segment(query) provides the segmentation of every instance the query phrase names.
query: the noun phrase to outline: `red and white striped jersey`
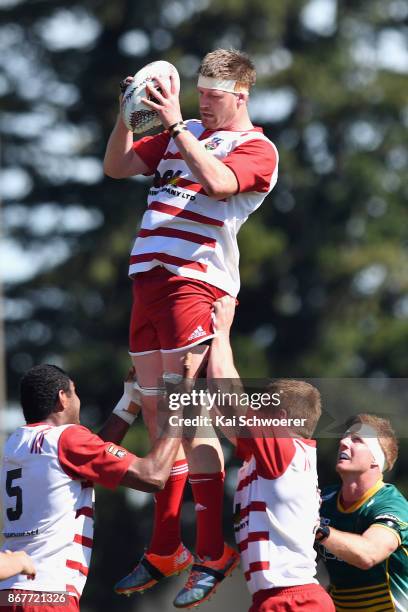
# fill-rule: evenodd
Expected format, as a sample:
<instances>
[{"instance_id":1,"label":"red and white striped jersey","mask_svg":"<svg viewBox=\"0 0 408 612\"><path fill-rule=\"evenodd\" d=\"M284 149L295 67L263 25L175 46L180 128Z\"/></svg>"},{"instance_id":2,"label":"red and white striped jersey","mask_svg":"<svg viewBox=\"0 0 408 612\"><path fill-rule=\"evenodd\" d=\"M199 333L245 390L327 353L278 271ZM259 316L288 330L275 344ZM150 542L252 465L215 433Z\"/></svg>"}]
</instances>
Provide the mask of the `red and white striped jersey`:
<instances>
[{"instance_id":1,"label":"red and white striped jersey","mask_svg":"<svg viewBox=\"0 0 408 612\"><path fill-rule=\"evenodd\" d=\"M165 132L154 137L147 137L134 143L134 150L149 167L151 173L155 173L154 181L148 195L147 207L142 220L141 227L131 253L129 272L130 276L147 271L158 265L162 265L176 275L199 279L222 289L235 297L239 290L239 252L237 244L237 233L250 214L258 208L277 182L278 153L274 145L262 132L260 128L244 131L206 131L200 121L190 119L187 123L189 131L195 135L205 148L232 170L236 176L239 186L238 193L223 200L211 199L191 171L179 152L175 141Z\"/></svg>"},{"instance_id":2,"label":"red and white striped jersey","mask_svg":"<svg viewBox=\"0 0 408 612\"><path fill-rule=\"evenodd\" d=\"M319 516L319 497L316 464L316 447L314 441L289 437L285 438L242 438L238 440L237 453L245 462L239 471L234 504L234 526L236 539L240 552L244 573L250 593L254 594L260 590L316 583L316 554L314 550L314 530Z\"/></svg>"},{"instance_id":3,"label":"red and white striped jersey","mask_svg":"<svg viewBox=\"0 0 408 612\"><path fill-rule=\"evenodd\" d=\"M64 591L79 598L85 585L92 552L94 520L94 495L93 484L88 478L112 488L120 482L134 456L115 444L105 442L86 428L78 425L51 426L43 423L18 428L6 442L1 477L2 506L5 543L2 548L13 551L24 550L32 557L37 571L35 579L28 581L26 575L18 575L0 582L0 589L24 589L49 592Z\"/></svg>"}]
</instances>

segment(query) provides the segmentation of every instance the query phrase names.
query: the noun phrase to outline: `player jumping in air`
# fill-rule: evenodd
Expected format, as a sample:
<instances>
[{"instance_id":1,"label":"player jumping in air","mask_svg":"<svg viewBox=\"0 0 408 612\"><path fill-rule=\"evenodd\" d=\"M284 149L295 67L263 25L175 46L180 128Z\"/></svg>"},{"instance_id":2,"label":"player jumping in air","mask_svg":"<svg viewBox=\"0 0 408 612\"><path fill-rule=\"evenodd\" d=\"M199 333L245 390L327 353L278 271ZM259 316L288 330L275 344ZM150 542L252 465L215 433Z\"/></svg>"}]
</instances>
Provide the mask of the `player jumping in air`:
<instances>
[{"instance_id":1,"label":"player jumping in air","mask_svg":"<svg viewBox=\"0 0 408 612\"><path fill-rule=\"evenodd\" d=\"M197 86L201 120L182 120L177 82L172 78L169 88L157 77L158 88L148 85L152 98L144 103L158 113L166 130L157 135L144 137L135 142L119 116L108 143L104 163L105 173L114 178L123 178L141 174L154 176L141 226L131 253L129 273L133 280L133 304L130 328L130 352L143 393L143 415L153 441L155 437L155 408L163 371L181 372L186 351L192 352L191 375L196 376L207 356L210 339L214 337L212 310L214 301L227 294L235 298L239 290L237 233L249 215L257 209L274 186L277 179L278 154L275 147L259 128L253 126L248 113L249 90L255 82L256 74L253 64L246 55L238 51L218 49L206 55L200 66ZM117 592L126 594L150 588L162 578L177 573L191 565L193 557L180 541L180 513L184 487L188 474L195 500L197 522L196 561L207 575L200 585L196 584L196 573L192 574L173 604L181 608L200 603L210 595L223 577L232 571L238 561L238 554L223 541L222 513L224 469L222 452L218 439L213 435L205 439L184 440L184 451L178 455L165 490L156 495L153 537L146 553L131 574L117 584Z\"/></svg>"}]
</instances>

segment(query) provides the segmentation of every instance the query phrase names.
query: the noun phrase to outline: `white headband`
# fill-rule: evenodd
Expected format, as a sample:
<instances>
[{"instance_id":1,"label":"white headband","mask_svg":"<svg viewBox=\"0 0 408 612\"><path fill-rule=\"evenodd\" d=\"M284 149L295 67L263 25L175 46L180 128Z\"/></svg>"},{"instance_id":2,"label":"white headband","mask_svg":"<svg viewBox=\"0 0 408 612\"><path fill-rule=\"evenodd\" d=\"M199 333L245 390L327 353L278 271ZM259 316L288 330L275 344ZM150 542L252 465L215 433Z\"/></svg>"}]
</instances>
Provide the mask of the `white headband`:
<instances>
[{"instance_id":1,"label":"white headband","mask_svg":"<svg viewBox=\"0 0 408 612\"><path fill-rule=\"evenodd\" d=\"M345 436L352 434L358 434L372 453L375 462L383 473L387 466L386 458L378 439L378 434L376 430L368 425L363 423L355 423L350 429L346 431Z\"/></svg>"},{"instance_id":2,"label":"white headband","mask_svg":"<svg viewBox=\"0 0 408 612\"><path fill-rule=\"evenodd\" d=\"M200 74L198 78L198 86L203 88L219 90L232 93L239 93L244 92L248 93L248 87L244 84L234 80L223 79L204 76Z\"/></svg>"}]
</instances>

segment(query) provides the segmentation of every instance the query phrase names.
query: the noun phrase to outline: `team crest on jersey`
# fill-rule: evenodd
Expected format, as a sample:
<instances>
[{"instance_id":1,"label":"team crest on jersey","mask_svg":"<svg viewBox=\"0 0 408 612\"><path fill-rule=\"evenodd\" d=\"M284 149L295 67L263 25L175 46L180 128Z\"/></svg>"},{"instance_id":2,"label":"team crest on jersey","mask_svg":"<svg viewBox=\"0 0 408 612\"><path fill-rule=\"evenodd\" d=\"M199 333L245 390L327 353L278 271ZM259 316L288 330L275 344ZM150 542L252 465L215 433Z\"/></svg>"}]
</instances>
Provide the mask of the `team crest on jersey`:
<instances>
[{"instance_id":1,"label":"team crest on jersey","mask_svg":"<svg viewBox=\"0 0 408 612\"><path fill-rule=\"evenodd\" d=\"M127 452L123 449L111 444L106 450L109 453L119 458L122 458L126 456L127 454Z\"/></svg>"},{"instance_id":2,"label":"team crest on jersey","mask_svg":"<svg viewBox=\"0 0 408 612\"><path fill-rule=\"evenodd\" d=\"M205 144L205 149L208 150L215 150L223 141L222 139L218 137L214 137L214 138Z\"/></svg>"}]
</instances>

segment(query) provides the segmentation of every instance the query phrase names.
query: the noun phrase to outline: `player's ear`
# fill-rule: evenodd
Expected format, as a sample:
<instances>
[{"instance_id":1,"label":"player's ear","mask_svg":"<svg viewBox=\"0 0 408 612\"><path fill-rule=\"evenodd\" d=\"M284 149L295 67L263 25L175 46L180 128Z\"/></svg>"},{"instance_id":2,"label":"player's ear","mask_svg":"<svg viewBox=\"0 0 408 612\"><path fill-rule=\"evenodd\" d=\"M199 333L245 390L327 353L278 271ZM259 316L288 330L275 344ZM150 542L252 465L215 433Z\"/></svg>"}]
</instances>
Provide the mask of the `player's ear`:
<instances>
[{"instance_id":1,"label":"player's ear","mask_svg":"<svg viewBox=\"0 0 408 612\"><path fill-rule=\"evenodd\" d=\"M241 106L247 102L248 98L248 94L244 92L240 92L237 97L237 102L238 106Z\"/></svg>"},{"instance_id":2,"label":"player's ear","mask_svg":"<svg viewBox=\"0 0 408 612\"><path fill-rule=\"evenodd\" d=\"M61 388L58 392L58 398L55 407L54 411L57 412L61 412L65 409L68 404L68 396L66 392L62 389Z\"/></svg>"}]
</instances>

